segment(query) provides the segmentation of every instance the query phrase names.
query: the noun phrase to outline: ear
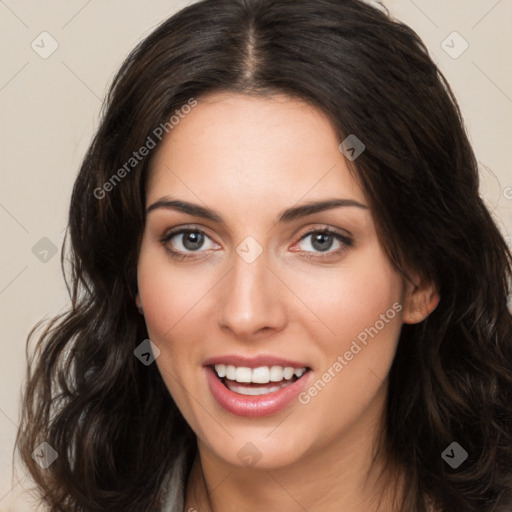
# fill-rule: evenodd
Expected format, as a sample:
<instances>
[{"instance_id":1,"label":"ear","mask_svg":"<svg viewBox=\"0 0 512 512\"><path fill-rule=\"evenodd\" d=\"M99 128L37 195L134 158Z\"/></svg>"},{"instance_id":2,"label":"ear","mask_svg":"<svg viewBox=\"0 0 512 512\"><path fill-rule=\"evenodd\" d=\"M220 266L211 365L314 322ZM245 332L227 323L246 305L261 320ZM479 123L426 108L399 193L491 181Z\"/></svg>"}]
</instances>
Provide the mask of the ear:
<instances>
[{"instance_id":1,"label":"ear","mask_svg":"<svg viewBox=\"0 0 512 512\"><path fill-rule=\"evenodd\" d=\"M142 309L142 305L139 292L137 292L135 299L136 306L138 310Z\"/></svg>"},{"instance_id":2,"label":"ear","mask_svg":"<svg viewBox=\"0 0 512 512\"><path fill-rule=\"evenodd\" d=\"M422 278L417 274L411 276L412 281L405 282L405 292L403 314L402 319L404 323L413 324L423 321L438 305L440 298L436 286L431 282Z\"/></svg>"}]
</instances>

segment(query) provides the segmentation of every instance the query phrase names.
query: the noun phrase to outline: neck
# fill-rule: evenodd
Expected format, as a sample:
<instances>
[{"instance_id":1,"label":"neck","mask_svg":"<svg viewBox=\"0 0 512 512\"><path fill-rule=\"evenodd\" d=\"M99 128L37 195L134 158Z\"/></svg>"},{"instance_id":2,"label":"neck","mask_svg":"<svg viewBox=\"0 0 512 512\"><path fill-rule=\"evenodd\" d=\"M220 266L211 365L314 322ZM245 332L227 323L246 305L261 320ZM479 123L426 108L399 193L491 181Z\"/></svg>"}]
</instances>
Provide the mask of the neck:
<instances>
[{"instance_id":1,"label":"neck","mask_svg":"<svg viewBox=\"0 0 512 512\"><path fill-rule=\"evenodd\" d=\"M381 458L376 456L376 448L381 430L381 421L385 399L385 389L379 409L381 414L359 419L347 432L337 438L323 443L322 447L303 454L300 459L286 466L268 469L230 465L199 441L197 453L188 481L184 511L219 512L266 512L271 509L283 512L294 512L306 510L310 512L360 512L382 512L391 510L391 496L386 495L384 483L379 477L383 462Z\"/></svg>"}]
</instances>

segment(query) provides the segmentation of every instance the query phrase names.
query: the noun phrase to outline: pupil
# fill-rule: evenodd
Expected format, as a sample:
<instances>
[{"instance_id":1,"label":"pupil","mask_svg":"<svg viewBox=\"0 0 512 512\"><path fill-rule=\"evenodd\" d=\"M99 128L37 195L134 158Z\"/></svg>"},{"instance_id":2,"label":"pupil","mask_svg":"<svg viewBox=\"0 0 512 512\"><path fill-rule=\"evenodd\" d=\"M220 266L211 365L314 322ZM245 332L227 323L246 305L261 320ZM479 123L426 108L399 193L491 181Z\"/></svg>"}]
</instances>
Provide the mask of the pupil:
<instances>
[{"instance_id":1,"label":"pupil","mask_svg":"<svg viewBox=\"0 0 512 512\"><path fill-rule=\"evenodd\" d=\"M189 232L187 233L186 233L183 239L183 244L186 248L190 250L194 250L199 248L202 246L203 242L203 235L199 233L195 232Z\"/></svg>"},{"instance_id":2,"label":"pupil","mask_svg":"<svg viewBox=\"0 0 512 512\"><path fill-rule=\"evenodd\" d=\"M328 250L331 247L333 239L332 235L322 233L318 233L313 237L313 241L312 244L317 250L322 251Z\"/></svg>"}]
</instances>

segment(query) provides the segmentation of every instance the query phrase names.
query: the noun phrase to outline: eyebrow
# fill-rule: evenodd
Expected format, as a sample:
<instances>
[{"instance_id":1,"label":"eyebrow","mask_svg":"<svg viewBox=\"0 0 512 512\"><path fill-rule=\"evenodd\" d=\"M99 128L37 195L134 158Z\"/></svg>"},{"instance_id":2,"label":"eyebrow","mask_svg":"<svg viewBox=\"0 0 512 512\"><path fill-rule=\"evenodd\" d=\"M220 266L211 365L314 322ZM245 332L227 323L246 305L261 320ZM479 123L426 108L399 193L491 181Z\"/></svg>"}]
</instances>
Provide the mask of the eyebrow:
<instances>
[{"instance_id":1,"label":"eyebrow","mask_svg":"<svg viewBox=\"0 0 512 512\"><path fill-rule=\"evenodd\" d=\"M278 223L289 223L297 219L335 208L344 207L355 207L367 210L367 206L353 199L328 199L321 201L309 202L296 207L292 207L281 212L278 219ZM225 224L223 218L217 213L210 209L190 202L179 200L173 200L168 197L164 197L151 204L146 210L146 214L158 209L167 209L176 210L188 214L216 222L220 224Z\"/></svg>"}]
</instances>

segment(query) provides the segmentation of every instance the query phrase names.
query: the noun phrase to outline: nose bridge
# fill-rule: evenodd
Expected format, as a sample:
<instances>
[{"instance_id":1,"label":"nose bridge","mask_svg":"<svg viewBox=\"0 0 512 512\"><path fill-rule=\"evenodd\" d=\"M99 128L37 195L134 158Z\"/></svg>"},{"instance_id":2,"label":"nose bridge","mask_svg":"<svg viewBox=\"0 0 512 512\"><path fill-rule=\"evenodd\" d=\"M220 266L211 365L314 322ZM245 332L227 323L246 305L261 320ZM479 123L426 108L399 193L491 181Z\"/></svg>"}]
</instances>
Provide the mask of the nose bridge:
<instances>
[{"instance_id":1,"label":"nose bridge","mask_svg":"<svg viewBox=\"0 0 512 512\"><path fill-rule=\"evenodd\" d=\"M260 249L255 245L254 240L246 239L237 247L237 253L233 257L233 269L226 278L219 302L218 320L220 327L229 329L239 338L247 338L266 328L281 329L285 318L283 306L280 302L280 294L276 292L277 281L268 268L269 262L268 255L260 245Z\"/></svg>"}]
</instances>

